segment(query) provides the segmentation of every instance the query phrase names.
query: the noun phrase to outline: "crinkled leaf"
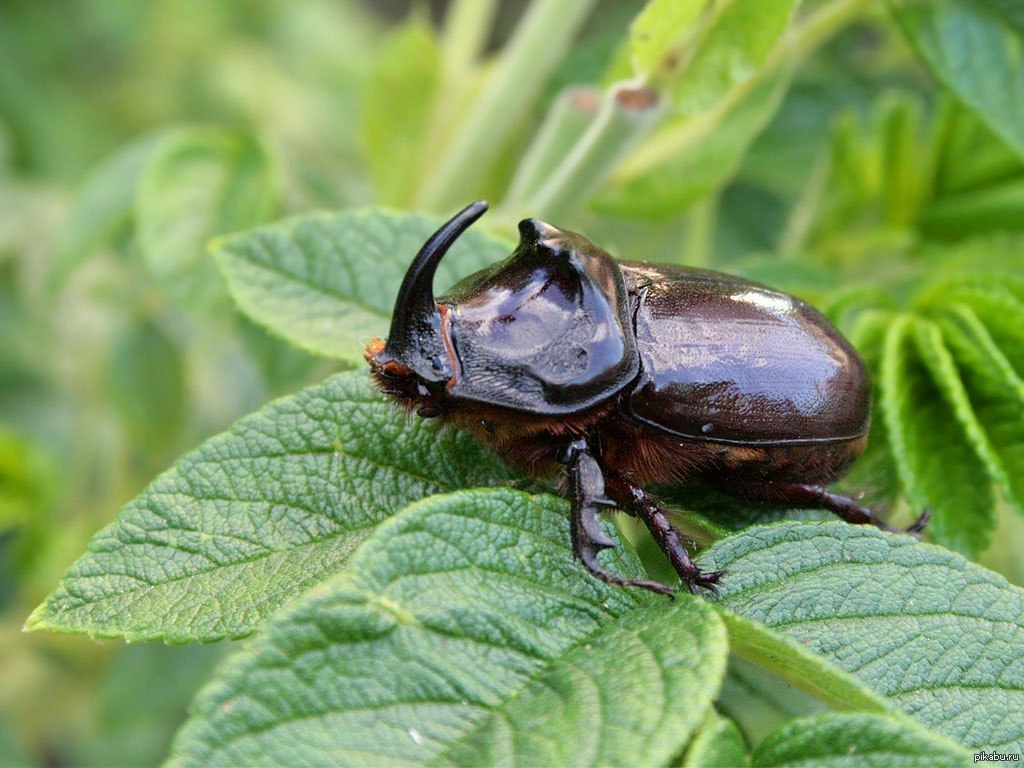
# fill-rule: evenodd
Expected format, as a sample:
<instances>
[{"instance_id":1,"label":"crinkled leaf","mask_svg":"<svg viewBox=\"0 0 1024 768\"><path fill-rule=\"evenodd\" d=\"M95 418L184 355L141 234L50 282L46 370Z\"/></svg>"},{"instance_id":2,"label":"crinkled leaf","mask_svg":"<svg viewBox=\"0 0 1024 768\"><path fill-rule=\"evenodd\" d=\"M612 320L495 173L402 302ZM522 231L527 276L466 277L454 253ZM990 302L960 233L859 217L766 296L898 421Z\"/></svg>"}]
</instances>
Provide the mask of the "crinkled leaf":
<instances>
[{"instance_id":1,"label":"crinkled leaf","mask_svg":"<svg viewBox=\"0 0 1024 768\"><path fill-rule=\"evenodd\" d=\"M917 2L913 0L895 0L896 15L903 29L935 77L1022 156L1024 156L1024 40L1004 23L1005 18L992 13L970 0L936 0L932 2Z\"/></svg>"},{"instance_id":2,"label":"crinkled leaf","mask_svg":"<svg viewBox=\"0 0 1024 768\"><path fill-rule=\"evenodd\" d=\"M190 129L177 132L160 143L140 182L135 211L139 244L147 268L176 301L187 307L207 307L220 300L224 293L217 270L207 250L207 244L215 236L240 230L260 224L273 216L278 207L279 183L273 164L260 142L247 133L216 129Z\"/></svg>"},{"instance_id":3,"label":"crinkled leaf","mask_svg":"<svg viewBox=\"0 0 1024 768\"><path fill-rule=\"evenodd\" d=\"M366 210L327 214L317 214L291 219L217 242L213 249L234 300L245 314L274 333L309 352L362 363L361 337L386 336L393 305L401 280L417 251L442 222L439 218L380 210ZM435 285L438 293L458 278L507 256L511 246L474 228L459 238L439 266Z\"/></svg>"},{"instance_id":4,"label":"crinkled leaf","mask_svg":"<svg viewBox=\"0 0 1024 768\"><path fill-rule=\"evenodd\" d=\"M964 304L952 301L937 321L943 329L945 338L963 377L973 410L984 429L1003 467L1008 494L1020 509L1024 509L1024 383L973 310Z\"/></svg>"},{"instance_id":5,"label":"crinkled leaf","mask_svg":"<svg viewBox=\"0 0 1024 768\"><path fill-rule=\"evenodd\" d=\"M974 749L1022 750L1024 741L1024 590L944 549L868 527L836 523L788 523L754 527L715 544L700 559L704 567L725 568L721 604L735 612L785 634L838 664L928 727Z\"/></svg>"},{"instance_id":6,"label":"crinkled leaf","mask_svg":"<svg viewBox=\"0 0 1024 768\"><path fill-rule=\"evenodd\" d=\"M723 628L707 605L683 595L673 603L646 593L608 585L588 575L572 556L566 503L556 498L495 489L458 492L414 504L380 527L354 554L345 572L278 614L248 649L231 660L195 702L192 716L175 743L177 765L296 764L482 764L586 764L663 763L680 750L708 710L725 670L726 644ZM637 574L639 566L632 555L619 549L607 553L606 566L620 573Z\"/></svg>"},{"instance_id":7,"label":"crinkled leaf","mask_svg":"<svg viewBox=\"0 0 1024 768\"><path fill-rule=\"evenodd\" d=\"M136 640L205 641L244 636L285 601L340 569L355 546L380 522L404 506L425 496L463 487L496 484L510 480L510 470L469 437L399 413L370 388L365 372L341 374L269 405L188 454L120 511L115 522L95 535L86 553L71 566L58 587L28 620L28 627Z\"/></svg>"},{"instance_id":8,"label":"crinkled leaf","mask_svg":"<svg viewBox=\"0 0 1024 768\"><path fill-rule=\"evenodd\" d=\"M1002 285L968 285L956 288L946 294L945 301L950 303L959 302L969 307L983 324L993 340L1019 377L1024 378L1024 297L1015 294L1009 287L1013 277L1010 273L1001 278Z\"/></svg>"},{"instance_id":9,"label":"crinkled leaf","mask_svg":"<svg viewBox=\"0 0 1024 768\"><path fill-rule=\"evenodd\" d=\"M887 333L880 375L882 394L880 405L904 493L914 509L932 508L933 515L928 534L937 542L966 553L979 553L988 545L995 525L995 495L985 462L978 455L955 412L946 402L942 388L937 385L915 342L917 318L901 316L894 319Z\"/></svg>"},{"instance_id":10,"label":"crinkled leaf","mask_svg":"<svg viewBox=\"0 0 1024 768\"><path fill-rule=\"evenodd\" d=\"M598 633L552 662L548 669L511 697L447 751L439 762L468 766L505 763L517 765L656 765L665 763L682 745L708 711L724 670L724 632L703 603L687 599L670 606L654 604L604 624Z\"/></svg>"},{"instance_id":11,"label":"crinkled leaf","mask_svg":"<svg viewBox=\"0 0 1024 768\"><path fill-rule=\"evenodd\" d=\"M739 729L733 721L711 710L691 742L680 765L684 768L736 768L749 765L749 757L746 750L746 743Z\"/></svg>"},{"instance_id":12,"label":"crinkled leaf","mask_svg":"<svg viewBox=\"0 0 1024 768\"><path fill-rule=\"evenodd\" d=\"M652 168L637 174L628 172L611 180L593 204L598 211L639 218L650 218L667 216L686 208L729 181L735 173L746 151L761 132L777 109L789 81L788 74L771 78L760 84L725 115L721 123L703 125L697 130L692 130L694 119L682 116L672 118L651 137L650 143L675 142L676 136L683 137L678 150L666 161L659 162Z\"/></svg>"},{"instance_id":13,"label":"crinkled leaf","mask_svg":"<svg viewBox=\"0 0 1024 768\"><path fill-rule=\"evenodd\" d=\"M427 138L440 72L440 55L432 28L424 19L415 14L383 44L364 90L361 117L361 134L378 198L381 202L401 206L411 203L417 187L417 174L421 172L423 147Z\"/></svg>"},{"instance_id":14,"label":"crinkled leaf","mask_svg":"<svg viewBox=\"0 0 1024 768\"><path fill-rule=\"evenodd\" d=\"M795 768L799 766L814 766L818 768L857 766L864 768L932 768L965 766L973 761L972 754L959 746L910 722L869 714L826 714L797 720L782 727L759 744L752 757L752 764L758 768Z\"/></svg>"},{"instance_id":15,"label":"crinkled leaf","mask_svg":"<svg viewBox=\"0 0 1024 768\"><path fill-rule=\"evenodd\" d=\"M965 437L977 456L983 462L989 481L1001 483L1004 487L1008 485L1005 472L984 428L976 416L953 356L947 347L941 330L934 322L919 319L914 325L914 340L921 358L930 373L934 384L942 394L962 429Z\"/></svg>"}]
</instances>

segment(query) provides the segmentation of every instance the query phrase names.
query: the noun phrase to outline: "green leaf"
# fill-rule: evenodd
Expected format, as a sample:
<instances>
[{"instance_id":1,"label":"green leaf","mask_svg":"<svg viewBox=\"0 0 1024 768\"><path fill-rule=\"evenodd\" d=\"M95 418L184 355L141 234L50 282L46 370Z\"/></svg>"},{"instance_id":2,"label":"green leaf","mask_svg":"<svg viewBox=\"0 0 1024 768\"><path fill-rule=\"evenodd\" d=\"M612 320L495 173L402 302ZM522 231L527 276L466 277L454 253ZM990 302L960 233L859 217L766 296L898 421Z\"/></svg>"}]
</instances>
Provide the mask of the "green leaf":
<instances>
[{"instance_id":1,"label":"green leaf","mask_svg":"<svg viewBox=\"0 0 1024 768\"><path fill-rule=\"evenodd\" d=\"M362 364L362 338L386 335L395 297L405 271L424 242L442 222L438 218L371 209L330 214L317 214L291 219L216 242L213 249L234 300L246 315L286 340L310 352ZM474 228L462 235L439 266L435 287L439 292L458 278L507 256L512 247Z\"/></svg>"},{"instance_id":2,"label":"green leaf","mask_svg":"<svg viewBox=\"0 0 1024 768\"><path fill-rule=\"evenodd\" d=\"M749 758L747 754L745 741L739 729L733 721L718 714L712 710L694 737L681 764L685 768L732 768L749 765Z\"/></svg>"},{"instance_id":3,"label":"green leaf","mask_svg":"<svg viewBox=\"0 0 1024 768\"><path fill-rule=\"evenodd\" d=\"M628 50L634 73L649 78L666 77L679 68L681 58L700 25L696 23L709 4L704 0L649 0L631 24Z\"/></svg>"},{"instance_id":4,"label":"green leaf","mask_svg":"<svg viewBox=\"0 0 1024 768\"><path fill-rule=\"evenodd\" d=\"M970 752L909 722L868 714L826 714L818 716L796 720L768 736L755 750L752 763L759 768L785 768L801 766L812 766L824 768L851 766L886 768L938 768L942 766L961 767L974 761Z\"/></svg>"},{"instance_id":5,"label":"green leaf","mask_svg":"<svg viewBox=\"0 0 1024 768\"><path fill-rule=\"evenodd\" d=\"M932 508L934 514L928 532L936 542L966 553L979 553L988 545L995 525L995 497L986 464L978 455L955 412L946 402L943 389L936 384L914 341L918 319L900 315L892 322L886 337L880 375L882 394L880 405L904 493L914 509Z\"/></svg>"},{"instance_id":6,"label":"green leaf","mask_svg":"<svg viewBox=\"0 0 1024 768\"><path fill-rule=\"evenodd\" d=\"M341 569L353 549L377 524L412 501L443 491L506 482L513 476L495 456L482 450L471 437L402 414L370 388L365 372L336 375L293 396L277 400L189 453L120 511L115 522L95 535L85 554L71 566L58 587L28 620L27 627L135 640L206 641L246 636L270 613L294 595Z\"/></svg>"},{"instance_id":7,"label":"green leaf","mask_svg":"<svg viewBox=\"0 0 1024 768\"><path fill-rule=\"evenodd\" d=\"M1024 35L1024 5L1020 4L1019 0L975 0L975 2L981 4L1002 17L1005 23L1022 35Z\"/></svg>"},{"instance_id":8,"label":"green leaf","mask_svg":"<svg viewBox=\"0 0 1024 768\"><path fill-rule=\"evenodd\" d=\"M998 285L964 285L949 291L943 299L949 303L957 302L968 306L978 317L995 343L1020 378L1024 378L1024 298L1015 294L1011 287L1015 275L1008 273L995 279Z\"/></svg>"},{"instance_id":9,"label":"green leaf","mask_svg":"<svg viewBox=\"0 0 1024 768\"><path fill-rule=\"evenodd\" d=\"M702 37L692 59L672 86L672 92L677 109L683 114L694 115L708 111L717 105L735 88L743 84L757 73L780 37L787 28L797 0L758 0L752 3L739 0L724 5Z\"/></svg>"},{"instance_id":10,"label":"green leaf","mask_svg":"<svg viewBox=\"0 0 1024 768\"><path fill-rule=\"evenodd\" d=\"M1016 372L975 312L968 306L953 301L936 321L943 328L944 336L961 372L972 406L1003 466L1007 493L1020 510L1024 510L1024 382Z\"/></svg>"},{"instance_id":11,"label":"green leaf","mask_svg":"<svg viewBox=\"0 0 1024 768\"><path fill-rule=\"evenodd\" d=\"M0 535L12 527L31 522L45 520L46 507L52 493L50 489L54 482L48 460L38 447L17 432L0 423Z\"/></svg>"},{"instance_id":12,"label":"green leaf","mask_svg":"<svg viewBox=\"0 0 1024 768\"><path fill-rule=\"evenodd\" d=\"M782 633L720 606L716 606L728 630L731 652L835 709L841 710L854 709L872 712L886 712L893 708L888 702L855 677L820 655L809 650L802 644Z\"/></svg>"},{"instance_id":13,"label":"green leaf","mask_svg":"<svg viewBox=\"0 0 1024 768\"><path fill-rule=\"evenodd\" d=\"M234 657L193 704L193 716L176 739L174 759L180 765L265 764L492 764L662 764L678 753L707 713L725 670L726 633L707 604L685 595L671 603L647 593L608 585L588 575L572 556L566 502L509 490L461 491L416 503L380 527L354 554L345 573L280 612L246 651ZM605 562L618 573L637 573L639 565L630 553L614 550Z\"/></svg>"},{"instance_id":14,"label":"green leaf","mask_svg":"<svg viewBox=\"0 0 1024 768\"><path fill-rule=\"evenodd\" d=\"M954 359L944 341L942 332L936 324L927 320L917 320L914 329L914 338L921 358L931 374L934 385L939 389L962 429L965 437L978 457L983 463L989 480L1007 487L1008 483L1004 469L984 429L976 416ZM977 483L983 482L982 478L976 478Z\"/></svg>"},{"instance_id":15,"label":"green leaf","mask_svg":"<svg viewBox=\"0 0 1024 768\"><path fill-rule=\"evenodd\" d=\"M893 0L896 16L905 32L934 76L1024 158L1024 40L1002 23L1002 18L988 12L969 0L936 0L932 2L916 2L912 0Z\"/></svg>"},{"instance_id":16,"label":"green leaf","mask_svg":"<svg viewBox=\"0 0 1024 768\"><path fill-rule=\"evenodd\" d=\"M972 748L1019 752L1024 745L1024 692L1020 684L1024 670L1024 590L944 549L868 527L836 523L787 523L754 527L715 544L700 559L704 568L727 569L720 603L728 609L785 634L839 665L928 727Z\"/></svg>"},{"instance_id":17,"label":"green leaf","mask_svg":"<svg viewBox=\"0 0 1024 768\"><path fill-rule=\"evenodd\" d=\"M160 326L150 319L127 328L114 339L108 387L114 407L120 415L132 440L148 449L159 450L173 444L181 432L186 413L185 372L181 356L176 345Z\"/></svg>"},{"instance_id":18,"label":"green leaf","mask_svg":"<svg viewBox=\"0 0 1024 768\"><path fill-rule=\"evenodd\" d=\"M109 245L130 228L139 180L165 135L161 133L144 137L120 150L96 167L86 178L76 196L67 220L61 230L55 249L55 262L51 283L58 287L75 267L92 252Z\"/></svg>"},{"instance_id":19,"label":"green leaf","mask_svg":"<svg viewBox=\"0 0 1024 768\"><path fill-rule=\"evenodd\" d=\"M512 696L447 751L442 762L467 766L512 762L517 765L661 765L677 752L708 711L724 671L725 641L723 629L703 603L685 598L672 606L653 604L604 624L591 638L552 661L549 668Z\"/></svg>"},{"instance_id":20,"label":"green leaf","mask_svg":"<svg viewBox=\"0 0 1024 768\"><path fill-rule=\"evenodd\" d=\"M932 202L924 211L919 226L926 236L934 238L960 238L974 234L985 235L995 231L1018 231L1024 228L1024 180L1014 178L987 187L944 196Z\"/></svg>"},{"instance_id":21,"label":"green leaf","mask_svg":"<svg viewBox=\"0 0 1024 768\"><path fill-rule=\"evenodd\" d=\"M428 136L440 73L440 53L431 25L415 14L384 42L365 86L360 124L362 141L379 201L401 207L410 204L418 187L417 174L422 173L424 144Z\"/></svg>"},{"instance_id":22,"label":"green leaf","mask_svg":"<svg viewBox=\"0 0 1024 768\"><path fill-rule=\"evenodd\" d=\"M866 503L887 505L896 501L900 491L898 474L894 462L885 420L876 415L871 422L867 446L850 471L838 485L850 494L865 494ZM886 333L896 313L888 310L875 308L865 310L858 315L849 330L848 337L857 349L869 370L875 372L880 371ZM881 403L881 389L876 375L872 378L873 402Z\"/></svg>"},{"instance_id":23,"label":"green leaf","mask_svg":"<svg viewBox=\"0 0 1024 768\"><path fill-rule=\"evenodd\" d=\"M257 225L272 217L278 208L279 184L275 169L263 146L248 133L199 128L180 131L162 141L140 182L135 211L139 243L145 265L171 296L183 306L203 308L216 304L225 294L215 266L207 251L207 244L211 238Z\"/></svg>"},{"instance_id":24,"label":"green leaf","mask_svg":"<svg viewBox=\"0 0 1024 768\"><path fill-rule=\"evenodd\" d=\"M745 153L773 116L789 83L788 72L762 82L717 121L699 121L683 116L671 118L651 137L649 147L638 152L635 157L637 172L630 169L629 161L621 174L613 178L592 205L600 212L638 218L658 218L675 214L710 194L730 180L736 172ZM663 159L648 168L643 155L653 146L662 143L673 151L666 151Z\"/></svg>"}]
</instances>

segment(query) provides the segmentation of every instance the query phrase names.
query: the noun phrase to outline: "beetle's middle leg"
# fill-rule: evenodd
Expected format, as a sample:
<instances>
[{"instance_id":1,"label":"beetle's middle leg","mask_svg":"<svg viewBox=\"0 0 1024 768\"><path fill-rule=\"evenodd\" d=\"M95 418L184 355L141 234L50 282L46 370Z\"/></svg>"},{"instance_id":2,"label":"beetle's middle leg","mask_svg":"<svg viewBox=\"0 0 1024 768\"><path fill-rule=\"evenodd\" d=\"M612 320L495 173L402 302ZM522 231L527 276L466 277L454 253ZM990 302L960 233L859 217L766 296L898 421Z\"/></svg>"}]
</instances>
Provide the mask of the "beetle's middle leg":
<instances>
[{"instance_id":1,"label":"beetle's middle leg","mask_svg":"<svg viewBox=\"0 0 1024 768\"><path fill-rule=\"evenodd\" d=\"M927 508L907 529L898 529L889 525L879 518L872 509L861 504L852 498L830 492L820 486L766 481L762 483L747 483L731 487L724 485L719 486L733 495L746 499L779 504L788 504L795 508L822 508L832 512L848 523L860 525L871 525L887 532L917 535L922 531L929 521L931 513Z\"/></svg>"},{"instance_id":2,"label":"beetle's middle leg","mask_svg":"<svg viewBox=\"0 0 1024 768\"><path fill-rule=\"evenodd\" d=\"M601 530L600 517L602 509L618 506L605 497L604 474L586 441L580 438L569 445L562 458L567 467L572 506L571 537L575 554L592 574L606 582L619 585L640 587L673 598L673 590L668 586L652 581L622 578L605 570L596 557L601 550L614 547L614 542Z\"/></svg>"},{"instance_id":3,"label":"beetle's middle leg","mask_svg":"<svg viewBox=\"0 0 1024 768\"><path fill-rule=\"evenodd\" d=\"M616 479L617 491L627 494L631 505L637 514L644 523L678 574L684 586L693 594L699 594L701 587L717 595L716 586L725 571L703 571L693 562L679 538L678 532L670 523L665 513L655 499L642 488L620 477Z\"/></svg>"}]
</instances>

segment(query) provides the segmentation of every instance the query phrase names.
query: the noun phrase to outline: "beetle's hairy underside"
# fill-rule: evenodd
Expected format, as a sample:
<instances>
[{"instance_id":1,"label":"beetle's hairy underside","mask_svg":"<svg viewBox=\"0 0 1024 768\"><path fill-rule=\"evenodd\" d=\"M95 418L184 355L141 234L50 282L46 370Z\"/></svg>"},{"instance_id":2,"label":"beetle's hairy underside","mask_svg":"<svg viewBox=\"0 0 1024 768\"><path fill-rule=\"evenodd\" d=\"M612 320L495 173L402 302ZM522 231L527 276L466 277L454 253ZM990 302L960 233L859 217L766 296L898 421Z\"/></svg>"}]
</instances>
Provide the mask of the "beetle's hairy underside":
<instances>
[{"instance_id":1,"label":"beetle's hairy underside","mask_svg":"<svg viewBox=\"0 0 1024 768\"><path fill-rule=\"evenodd\" d=\"M762 285L718 272L642 262L618 261L585 237L530 218L519 223L521 243L507 259L469 276L444 296L434 297L433 280L437 266L454 241L487 210L486 202L475 202L444 224L417 253L399 290L388 338L371 340L365 353L374 379L385 394L423 417L437 417L471 430L509 462L536 478L562 473L572 506L573 551L593 574L607 581L672 595L671 587L651 581L623 579L604 570L597 553L613 545L599 525L601 511L620 508L641 518L689 590L714 589L722 573L701 571L692 561L661 506L643 487L698 479L746 501L826 508L849 522L897 532L856 501L825 489L844 475L865 446L870 416L870 390L864 365L853 348L822 314L801 300ZM920 533L929 518L926 511L906 532Z\"/></svg>"}]
</instances>

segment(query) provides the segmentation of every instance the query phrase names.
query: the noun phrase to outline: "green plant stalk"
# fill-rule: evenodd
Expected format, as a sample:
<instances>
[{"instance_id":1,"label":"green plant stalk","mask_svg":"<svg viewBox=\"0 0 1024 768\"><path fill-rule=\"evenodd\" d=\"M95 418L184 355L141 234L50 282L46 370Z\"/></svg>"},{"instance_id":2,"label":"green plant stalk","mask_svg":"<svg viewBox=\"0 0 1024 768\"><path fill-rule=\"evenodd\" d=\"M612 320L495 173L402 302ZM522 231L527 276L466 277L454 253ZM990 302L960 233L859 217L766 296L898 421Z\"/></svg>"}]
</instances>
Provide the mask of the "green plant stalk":
<instances>
[{"instance_id":1,"label":"green plant stalk","mask_svg":"<svg viewBox=\"0 0 1024 768\"><path fill-rule=\"evenodd\" d=\"M601 106L601 91L594 86L576 86L564 89L553 104L522 160L502 204L503 208L514 211L543 185L548 176L571 151L594 120Z\"/></svg>"},{"instance_id":2,"label":"green plant stalk","mask_svg":"<svg viewBox=\"0 0 1024 768\"><path fill-rule=\"evenodd\" d=\"M711 194L692 207L687 215L687 229L683 255L683 263L690 266L707 267L710 263L713 250L719 202L719 194Z\"/></svg>"},{"instance_id":3,"label":"green plant stalk","mask_svg":"<svg viewBox=\"0 0 1024 768\"><path fill-rule=\"evenodd\" d=\"M732 89L716 107L681 125L678 129L655 136L635 152L613 176L618 180L625 180L637 177L656 167L691 146L717 127L754 88L782 66L804 59L851 22L869 9L872 0L835 0L814 13L804 22L784 36L775 46L762 67L752 76Z\"/></svg>"},{"instance_id":4,"label":"green plant stalk","mask_svg":"<svg viewBox=\"0 0 1024 768\"><path fill-rule=\"evenodd\" d=\"M497 7L497 0L456 0L448 7L441 39L444 72L446 81L460 77L464 71L472 67L482 52L487 41Z\"/></svg>"},{"instance_id":5,"label":"green plant stalk","mask_svg":"<svg viewBox=\"0 0 1024 768\"><path fill-rule=\"evenodd\" d=\"M474 90L484 76L477 64L489 36L498 0L455 0L447 11L444 27L439 41L441 48L440 78L431 109L432 113L426 136L422 144L418 171L415 177L420 180L411 193L418 200L418 191L430 178L429 172L437 158L441 157L449 138L459 123L459 118L472 99Z\"/></svg>"},{"instance_id":6,"label":"green plant stalk","mask_svg":"<svg viewBox=\"0 0 1024 768\"><path fill-rule=\"evenodd\" d=\"M586 202L629 150L648 133L664 113L664 104L652 90L627 84L621 84L610 89L606 95L599 114L572 151L552 173L547 182L527 203L528 208L552 219L565 218Z\"/></svg>"},{"instance_id":7,"label":"green plant stalk","mask_svg":"<svg viewBox=\"0 0 1024 768\"><path fill-rule=\"evenodd\" d=\"M429 173L418 197L418 206L433 209L445 208L471 193L477 181L482 178L504 148L513 131L534 102L546 80L569 47L572 37L596 0L534 0L519 24L480 94L469 108L468 113L451 138L436 168Z\"/></svg>"}]
</instances>

